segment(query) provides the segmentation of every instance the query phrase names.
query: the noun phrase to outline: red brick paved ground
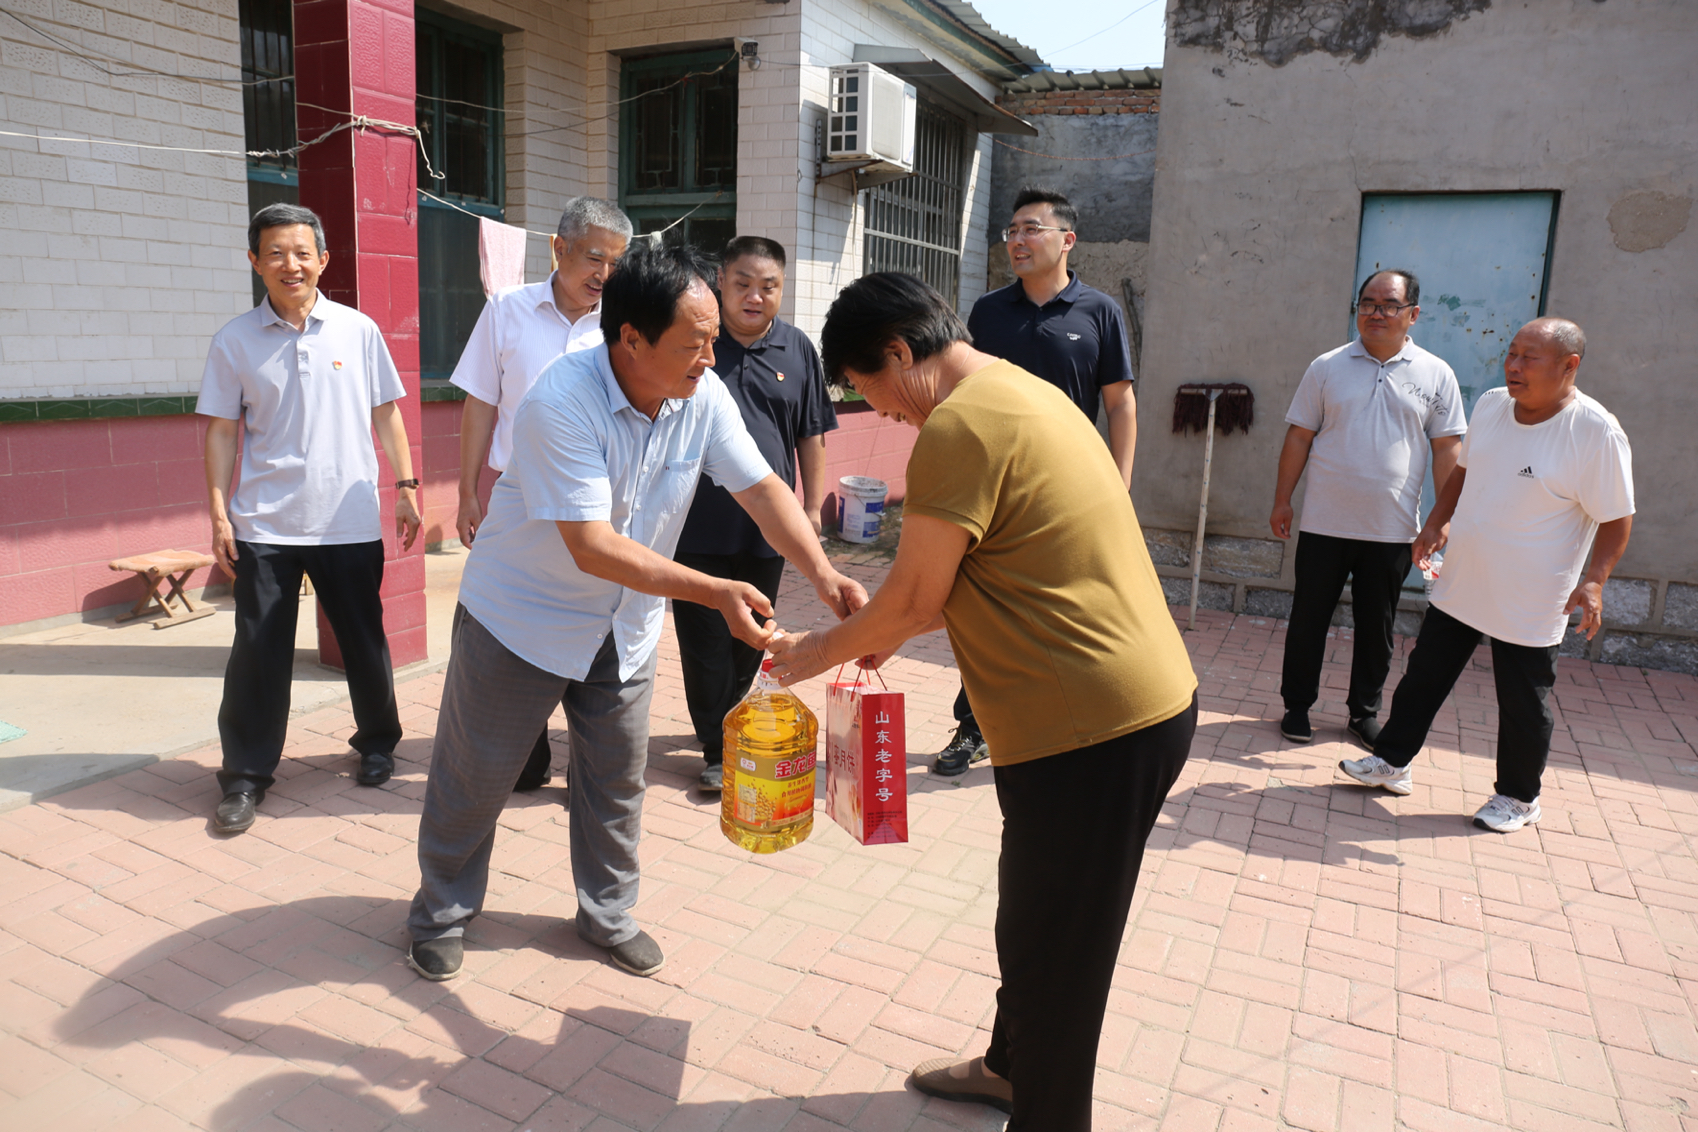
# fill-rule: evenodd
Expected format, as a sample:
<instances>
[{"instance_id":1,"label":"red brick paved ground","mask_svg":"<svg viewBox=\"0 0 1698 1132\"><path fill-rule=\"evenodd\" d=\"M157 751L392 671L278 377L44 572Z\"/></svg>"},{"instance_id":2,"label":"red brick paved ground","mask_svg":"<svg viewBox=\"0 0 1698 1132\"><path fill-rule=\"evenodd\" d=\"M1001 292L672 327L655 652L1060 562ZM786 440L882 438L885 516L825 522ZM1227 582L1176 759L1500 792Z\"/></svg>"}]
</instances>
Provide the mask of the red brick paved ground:
<instances>
[{"instance_id":1,"label":"red brick paved ground","mask_svg":"<svg viewBox=\"0 0 1698 1132\"><path fill-rule=\"evenodd\" d=\"M735 851L717 831L717 809L687 788L697 773L669 636L655 705L640 918L666 946L670 963L653 981L622 974L574 937L564 818L554 789L513 801L500 831L489 910L473 930L464 976L444 985L419 980L402 961L404 910L417 878L413 842L441 677L406 683L401 774L384 790L353 785L341 709L296 720L280 781L250 834L222 841L208 833L214 747L0 816L0 1127L8 1131L335 1130L997 1129L997 1114L904 1091L907 1069L928 1056L982 1051L997 981L991 930L999 821L988 769L953 781L929 779L913 756L912 844L866 849L823 820L805 846L765 859ZM1189 641L1202 681L1203 720L1190 764L1151 844L1099 1053L1097 1128L1207 1132L1534 1129L1698 1130L1698 860L1698 679L1561 660L1556 748L1539 827L1507 838L1471 829L1466 818L1490 791L1494 713L1484 652L1448 706L1407 799L1341 784L1335 769L1350 635L1336 640L1313 746L1292 748L1275 730L1281 624L1210 614ZM955 683L942 635L912 646L889 674L909 694L910 748L924 753L944 739Z\"/></svg>"}]
</instances>

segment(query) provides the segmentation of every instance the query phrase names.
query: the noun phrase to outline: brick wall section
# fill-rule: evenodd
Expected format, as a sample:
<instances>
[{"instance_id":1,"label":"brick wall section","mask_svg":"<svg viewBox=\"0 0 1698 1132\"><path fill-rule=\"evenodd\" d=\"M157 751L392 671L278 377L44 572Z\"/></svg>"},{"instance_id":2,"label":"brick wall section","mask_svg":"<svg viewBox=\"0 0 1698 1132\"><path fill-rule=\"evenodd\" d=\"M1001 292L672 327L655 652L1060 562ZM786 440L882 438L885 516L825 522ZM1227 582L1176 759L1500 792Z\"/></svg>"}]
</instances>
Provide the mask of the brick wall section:
<instances>
[{"instance_id":1,"label":"brick wall section","mask_svg":"<svg viewBox=\"0 0 1698 1132\"><path fill-rule=\"evenodd\" d=\"M1157 114L1160 109L1160 88L1143 89L1050 91L1039 93L1005 94L996 99L1001 107L1023 118L1046 115Z\"/></svg>"},{"instance_id":2,"label":"brick wall section","mask_svg":"<svg viewBox=\"0 0 1698 1132\"><path fill-rule=\"evenodd\" d=\"M133 575L112 573L106 564L114 558L170 548L206 552L211 543L201 456L205 418L188 415L144 418L0 425L0 627L135 602L144 591ZM225 578L216 569L196 571L189 583L194 589Z\"/></svg>"},{"instance_id":3,"label":"brick wall section","mask_svg":"<svg viewBox=\"0 0 1698 1132\"><path fill-rule=\"evenodd\" d=\"M231 157L0 136L0 398L25 398L194 393L208 340L219 325L252 304L245 259L246 191L244 160ZM240 86L153 76L110 77L11 19L0 20L0 119L8 129L54 135L118 139L153 145L237 150L244 148ZM240 78L236 0L186 0L98 6L67 0L22 0L13 6L25 19L121 71L148 68L178 74Z\"/></svg>"}]
</instances>

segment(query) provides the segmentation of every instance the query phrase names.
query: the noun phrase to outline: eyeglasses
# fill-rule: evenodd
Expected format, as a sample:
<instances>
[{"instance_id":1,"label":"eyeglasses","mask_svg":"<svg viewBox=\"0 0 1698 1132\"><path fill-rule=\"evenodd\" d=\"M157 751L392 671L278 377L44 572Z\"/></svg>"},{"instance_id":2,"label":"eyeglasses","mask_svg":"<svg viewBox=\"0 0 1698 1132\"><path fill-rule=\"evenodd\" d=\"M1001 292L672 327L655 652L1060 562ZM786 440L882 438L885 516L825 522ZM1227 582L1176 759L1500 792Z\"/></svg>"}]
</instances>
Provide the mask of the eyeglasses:
<instances>
[{"instance_id":1,"label":"eyeglasses","mask_svg":"<svg viewBox=\"0 0 1698 1132\"><path fill-rule=\"evenodd\" d=\"M1352 313L1367 316L1377 314L1389 317L1397 317L1405 310L1413 308L1418 304L1411 303L1399 304L1366 302L1360 302L1351 306Z\"/></svg>"},{"instance_id":2,"label":"eyeglasses","mask_svg":"<svg viewBox=\"0 0 1698 1132\"><path fill-rule=\"evenodd\" d=\"M1027 224L1002 229L1000 236L1004 242L1010 241L1017 236L1027 239L1035 239L1040 233L1053 231L1062 232L1070 230L1062 227Z\"/></svg>"}]
</instances>

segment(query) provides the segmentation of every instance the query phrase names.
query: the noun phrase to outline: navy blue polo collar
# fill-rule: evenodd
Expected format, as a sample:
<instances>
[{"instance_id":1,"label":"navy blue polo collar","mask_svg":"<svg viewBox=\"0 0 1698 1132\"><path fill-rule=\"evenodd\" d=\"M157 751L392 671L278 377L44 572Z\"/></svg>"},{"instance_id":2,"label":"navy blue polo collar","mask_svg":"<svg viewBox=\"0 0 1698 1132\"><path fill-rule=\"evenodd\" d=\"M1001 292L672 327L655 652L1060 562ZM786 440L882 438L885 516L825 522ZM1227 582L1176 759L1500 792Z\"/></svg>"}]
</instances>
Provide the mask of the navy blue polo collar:
<instances>
[{"instance_id":1,"label":"navy blue polo collar","mask_svg":"<svg viewBox=\"0 0 1698 1132\"><path fill-rule=\"evenodd\" d=\"M1084 286L1075 270L1068 269L1069 283L1050 302L1065 302L1071 304L1077 300ZM1017 279L1009 289L1010 301L1014 303L1025 302L1032 303L1024 288L1023 283Z\"/></svg>"}]
</instances>

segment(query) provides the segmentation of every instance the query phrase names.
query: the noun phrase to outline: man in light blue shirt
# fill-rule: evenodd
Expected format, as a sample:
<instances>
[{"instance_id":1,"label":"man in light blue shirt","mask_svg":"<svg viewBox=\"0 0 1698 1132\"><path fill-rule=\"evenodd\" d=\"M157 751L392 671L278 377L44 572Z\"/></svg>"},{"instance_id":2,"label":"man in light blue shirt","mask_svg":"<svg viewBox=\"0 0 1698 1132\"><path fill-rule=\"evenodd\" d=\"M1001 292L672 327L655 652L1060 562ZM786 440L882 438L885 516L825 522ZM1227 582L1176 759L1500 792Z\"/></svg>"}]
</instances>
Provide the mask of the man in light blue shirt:
<instances>
[{"instance_id":1,"label":"man in light blue shirt","mask_svg":"<svg viewBox=\"0 0 1698 1132\"><path fill-rule=\"evenodd\" d=\"M421 884L409 914L410 963L434 981L453 977L461 969L464 927L483 906L497 821L534 741L557 702L565 707L570 731L570 841L579 934L634 974L651 975L665 962L660 947L634 920L650 697L667 596L717 608L743 642L764 649L774 628L768 599L750 583L704 575L670 560L702 473L730 491L757 523L766 539L809 578L821 599L842 618L866 602L865 589L830 566L792 489L770 471L729 394L710 369L720 313L710 287L714 266L689 247L628 251L602 293L605 345L558 358L540 377L515 416L513 457L494 491L464 574L419 836Z\"/></svg>"}]
</instances>

